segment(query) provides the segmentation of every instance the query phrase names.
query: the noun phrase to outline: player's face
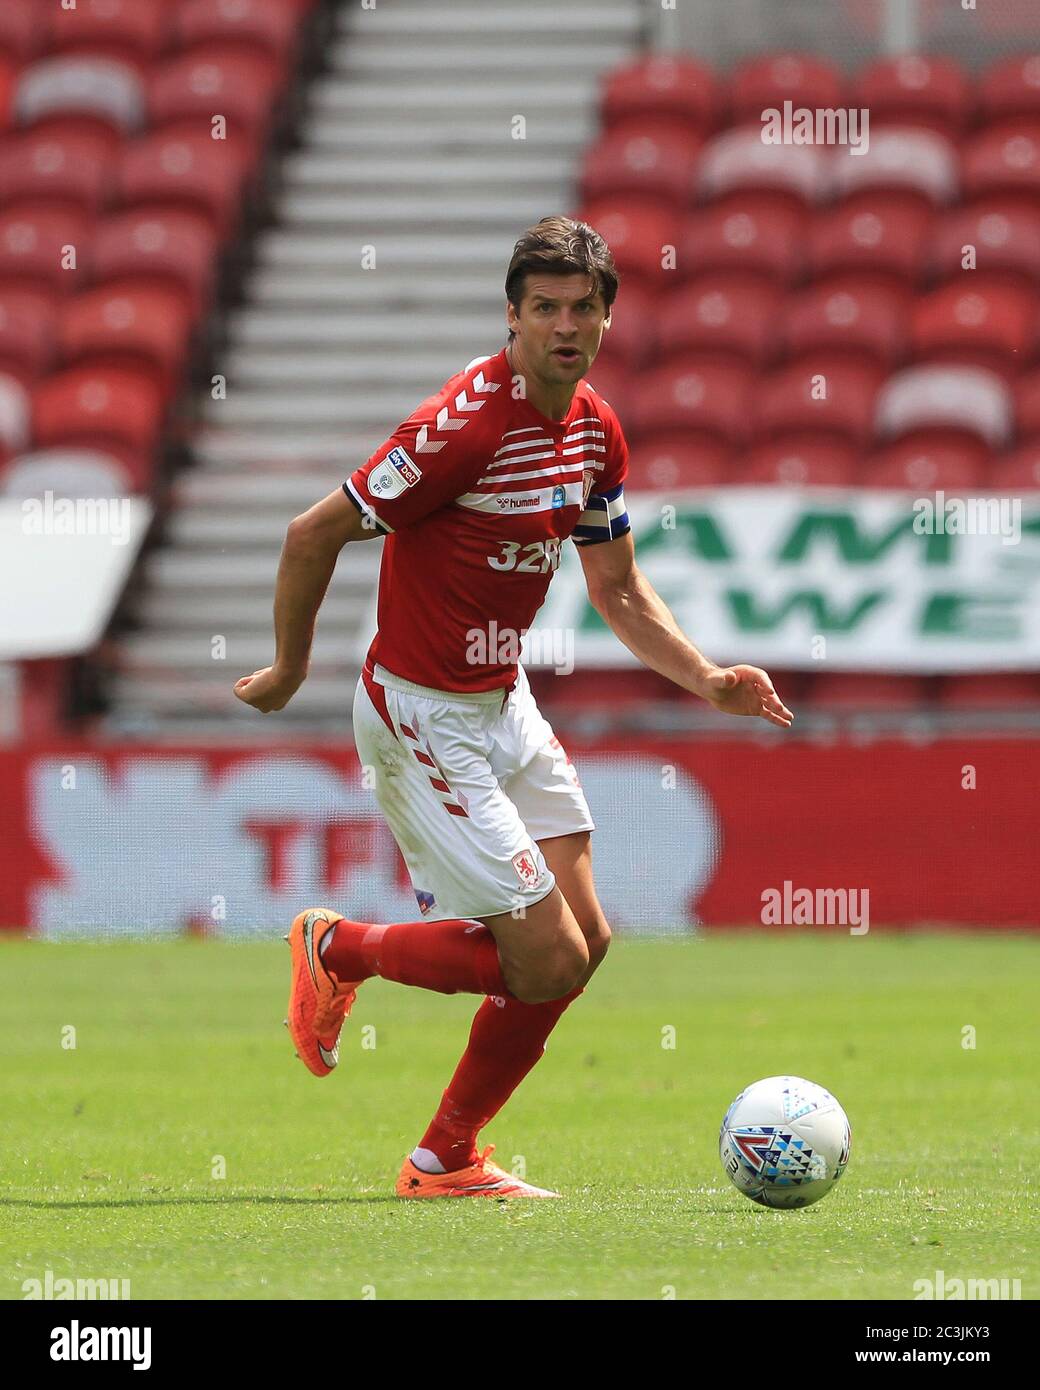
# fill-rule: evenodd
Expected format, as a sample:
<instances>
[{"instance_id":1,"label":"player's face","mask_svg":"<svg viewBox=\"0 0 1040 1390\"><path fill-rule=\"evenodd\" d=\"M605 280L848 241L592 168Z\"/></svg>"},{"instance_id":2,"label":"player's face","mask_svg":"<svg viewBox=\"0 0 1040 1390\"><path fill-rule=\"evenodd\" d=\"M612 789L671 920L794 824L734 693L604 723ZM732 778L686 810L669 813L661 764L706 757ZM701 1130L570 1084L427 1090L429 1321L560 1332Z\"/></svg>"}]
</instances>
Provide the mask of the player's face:
<instances>
[{"instance_id":1,"label":"player's face","mask_svg":"<svg viewBox=\"0 0 1040 1390\"><path fill-rule=\"evenodd\" d=\"M602 294L593 278L580 274L563 276L528 274L518 312L509 304L507 318L510 329L515 333L525 367L548 385L560 386L573 385L588 371L599 349L604 328L610 324Z\"/></svg>"}]
</instances>

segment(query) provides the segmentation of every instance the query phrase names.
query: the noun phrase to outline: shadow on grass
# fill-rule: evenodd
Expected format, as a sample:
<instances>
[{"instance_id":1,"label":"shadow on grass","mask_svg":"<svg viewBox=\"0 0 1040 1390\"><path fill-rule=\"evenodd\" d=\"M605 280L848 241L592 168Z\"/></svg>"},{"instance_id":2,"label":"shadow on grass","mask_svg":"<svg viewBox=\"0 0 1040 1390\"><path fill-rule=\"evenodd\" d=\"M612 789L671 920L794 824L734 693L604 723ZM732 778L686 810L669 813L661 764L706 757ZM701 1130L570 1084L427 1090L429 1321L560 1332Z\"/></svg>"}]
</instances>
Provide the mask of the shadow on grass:
<instances>
[{"instance_id":1,"label":"shadow on grass","mask_svg":"<svg viewBox=\"0 0 1040 1390\"><path fill-rule=\"evenodd\" d=\"M345 1205L387 1203L400 1204L400 1199L392 1195L379 1196L332 1197L254 1196L241 1195L237 1196L211 1196L127 1199L123 1200L48 1200L0 1198L0 1207L12 1207L47 1210L133 1208L206 1205L225 1206L232 1204L271 1205Z\"/></svg>"}]
</instances>

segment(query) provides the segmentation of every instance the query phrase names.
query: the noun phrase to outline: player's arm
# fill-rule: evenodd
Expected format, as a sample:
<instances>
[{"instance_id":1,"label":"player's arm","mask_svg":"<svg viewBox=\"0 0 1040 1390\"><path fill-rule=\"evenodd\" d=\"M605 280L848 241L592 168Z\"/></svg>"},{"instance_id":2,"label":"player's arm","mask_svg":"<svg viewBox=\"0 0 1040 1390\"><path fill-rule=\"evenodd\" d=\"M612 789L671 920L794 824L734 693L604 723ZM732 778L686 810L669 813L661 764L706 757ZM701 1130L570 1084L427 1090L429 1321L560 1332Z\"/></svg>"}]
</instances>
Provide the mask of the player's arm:
<instances>
[{"instance_id":1,"label":"player's arm","mask_svg":"<svg viewBox=\"0 0 1040 1390\"><path fill-rule=\"evenodd\" d=\"M283 708L306 678L316 618L332 576L339 553L348 542L370 538L379 533L341 488L292 520L288 526L277 573L274 604L275 654L273 665L237 680L233 691L238 698L265 714Z\"/></svg>"},{"instance_id":2,"label":"player's arm","mask_svg":"<svg viewBox=\"0 0 1040 1390\"><path fill-rule=\"evenodd\" d=\"M642 663L725 712L737 715L757 715L781 727L790 727L794 717L776 695L767 672L744 664L722 669L706 658L684 635L664 602L637 566L631 532L616 538L578 547L591 603L623 644L637 656Z\"/></svg>"}]
</instances>

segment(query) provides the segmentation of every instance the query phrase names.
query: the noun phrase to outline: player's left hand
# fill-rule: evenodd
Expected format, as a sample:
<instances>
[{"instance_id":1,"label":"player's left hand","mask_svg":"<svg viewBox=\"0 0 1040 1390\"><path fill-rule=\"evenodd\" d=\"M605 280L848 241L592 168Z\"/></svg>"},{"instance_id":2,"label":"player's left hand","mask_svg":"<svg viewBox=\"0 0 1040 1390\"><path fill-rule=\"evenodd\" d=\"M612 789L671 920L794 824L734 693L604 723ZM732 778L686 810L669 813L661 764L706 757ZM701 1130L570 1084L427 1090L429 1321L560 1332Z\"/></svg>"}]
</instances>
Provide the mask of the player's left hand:
<instances>
[{"instance_id":1,"label":"player's left hand","mask_svg":"<svg viewBox=\"0 0 1040 1390\"><path fill-rule=\"evenodd\" d=\"M727 668L717 668L706 677L700 692L704 698L722 712L735 715L759 716L780 727L791 728L794 717L778 697L766 671L747 665L738 665Z\"/></svg>"}]
</instances>

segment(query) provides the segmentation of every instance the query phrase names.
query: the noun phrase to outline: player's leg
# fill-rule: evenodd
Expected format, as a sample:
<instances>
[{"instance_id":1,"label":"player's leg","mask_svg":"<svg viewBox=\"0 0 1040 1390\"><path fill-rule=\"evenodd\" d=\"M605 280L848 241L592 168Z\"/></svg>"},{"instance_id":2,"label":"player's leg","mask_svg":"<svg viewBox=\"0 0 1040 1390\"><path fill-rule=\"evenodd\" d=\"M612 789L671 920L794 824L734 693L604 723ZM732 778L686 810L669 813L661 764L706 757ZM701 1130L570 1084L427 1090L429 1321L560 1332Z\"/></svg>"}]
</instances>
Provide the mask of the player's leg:
<instances>
[{"instance_id":1,"label":"player's leg","mask_svg":"<svg viewBox=\"0 0 1040 1390\"><path fill-rule=\"evenodd\" d=\"M595 891L592 866L591 833L586 830L539 839L538 844L549 867L586 943L589 963L579 983L584 986L605 957L611 940L610 928Z\"/></svg>"}]
</instances>

